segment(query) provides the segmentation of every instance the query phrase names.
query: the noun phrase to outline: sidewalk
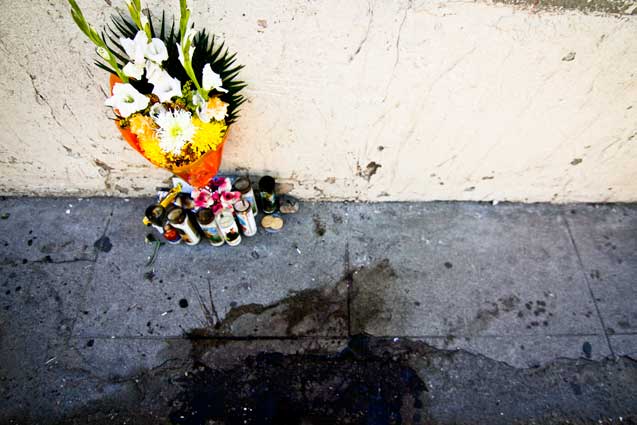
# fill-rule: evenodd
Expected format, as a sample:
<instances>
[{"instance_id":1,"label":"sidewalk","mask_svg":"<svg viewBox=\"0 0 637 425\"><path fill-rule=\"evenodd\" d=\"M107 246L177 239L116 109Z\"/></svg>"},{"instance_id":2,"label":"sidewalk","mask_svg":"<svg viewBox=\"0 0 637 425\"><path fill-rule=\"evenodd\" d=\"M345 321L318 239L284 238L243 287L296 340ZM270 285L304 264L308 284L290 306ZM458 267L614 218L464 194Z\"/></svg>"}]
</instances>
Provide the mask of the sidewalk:
<instances>
[{"instance_id":1,"label":"sidewalk","mask_svg":"<svg viewBox=\"0 0 637 425\"><path fill-rule=\"evenodd\" d=\"M468 418L450 410L459 401L452 393L437 394L435 383L447 384L454 377L433 375L445 370L441 363L418 364L422 359L455 351L459 354L447 364L461 380L488 368L496 375L479 381L528 385L531 370L548 371L539 390L566 398L550 409L543 399L526 410L512 397L509 410L499 401L493 412L519 415L516 420L544 419L557 410L564 419L576 414L585 419L637 412L637 397L629 387L637 382L637 289L637 205L539 205L448 203L394 203L374 204L302 203L300 213L288 216L282 233L245 238L239 247L162 246L153 265L145 266L153 248L143 241L150 229L141 225L141 216L149 200L55 198L41 199L8 198L0 201L0 265L0 421L53 412L61 418L124 396L139 397L140 385L129 379L180 366L194 358L212 368L261 352L336 353L351 344L350 336L362 334L373 336L372 347L399 344L411 356L410 364L428 388L425 417L443 424ZM465 415L480 415L491 423L499 423L484 402L474 398L458 409ZM574 386L555 370L578 374L584 369L594 370ZM191 347L184 336L222 344Z\"/></svg>"}]
</instances>

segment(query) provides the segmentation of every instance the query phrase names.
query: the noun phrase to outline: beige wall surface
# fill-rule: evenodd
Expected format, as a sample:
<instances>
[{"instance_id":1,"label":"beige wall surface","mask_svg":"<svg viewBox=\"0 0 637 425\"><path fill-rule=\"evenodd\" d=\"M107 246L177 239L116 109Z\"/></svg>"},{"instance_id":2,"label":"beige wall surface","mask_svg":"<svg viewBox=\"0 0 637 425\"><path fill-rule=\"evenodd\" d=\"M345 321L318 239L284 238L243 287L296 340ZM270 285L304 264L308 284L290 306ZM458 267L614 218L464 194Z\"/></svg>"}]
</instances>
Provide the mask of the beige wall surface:
<instances>
[{"instance_id":1,"label":"beige wall surface","mask_svg":"<svg viewBox=\"0 0 637 425\"><path fill-rule=\"evenodd\" d=\"M337 200L426 200L595 201L637 201L637 15L637 2L620 2L616 13L547 8L476 1L280 0L208 1L191 1L196 28L207 27L226 41L246 66L242 76L249 85L241 119L232 129L224 152L223 172L271 173L302 198ZM106 106L107 74L94 66L94 49L71 21L65 0L2 1L0 16L0 98L4 99L0 114L0 192L4 194L44 194L140 196L150 194L169 174L150 165L121 140ZM117 0L78 0L91 23L101 23L124 3ZM149 1L151 11L166 7L175 12L178 1Z\"/></svg>"}]
</instances>

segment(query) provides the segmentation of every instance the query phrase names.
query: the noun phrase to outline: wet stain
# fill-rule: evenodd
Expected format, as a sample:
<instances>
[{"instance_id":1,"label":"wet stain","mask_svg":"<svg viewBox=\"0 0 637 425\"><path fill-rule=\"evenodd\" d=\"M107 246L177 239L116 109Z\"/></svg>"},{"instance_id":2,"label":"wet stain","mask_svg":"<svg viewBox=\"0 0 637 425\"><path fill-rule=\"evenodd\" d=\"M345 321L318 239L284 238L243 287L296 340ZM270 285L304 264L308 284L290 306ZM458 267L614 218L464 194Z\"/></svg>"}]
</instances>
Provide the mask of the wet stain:
<instances>
[{"instance_id":1,"label":"wet stain","mask_svg":"<svg viewBox=\"0 0 637 425\"><path fill-rule=\"evenodd\" d=\"M104 253L110 252L113 246L108 236L103 236L94 242L94 248L101 252L106 252Z\"/></svg>"},{"instance_id":2,"label":"wet stain","mask_svg":"<svg viewBox=\"0 0 637 425\"><path fill-rule=\"evenodd\" d=\"M312 335L345 336L347 332L347 282L343 280L333 287L315 288L299 291L279 302L267 305L252 303L237 306L236 302L230 304L231 309L227 312L223 320L212 318L208 321L209 327L190 330L186 337L195 340L200 340L215 336L238 334L295 336ZM209 309L216 311L214 300L206 300Z\"/></svg>"},{"instance_id":3,"label":"wet stain","mask_svg":"<svg viewBox=\"0 0 637 425\"><path fill-rule=\"evenodd\" d=\"M330 355L266 353L259 354L227 369L215 369L203 364L197 364L193 371L179 381L182 391L177 398L178 407L170 414L171 423L187 425L222 423L227 425L252 424L358 424L375 425L417 423L413 418L422 418L424 405L421 398L427 386L414 370L408 365L404 357L369 349L369 337L358 336L351 339L347 347L339 353Z\"/></svg>"},{"instance_id":4,"label":"wet stain","mask_svg":"<svg viewBox=\"0 0 637 425\"><path fill-rule=\"evenodd\" d=\"M324 236L326 232L326 228L324 223L323 223L318 215L314 215L313 218L314 228L314 232L316 236L320 237Z\"/></svg>"},{"instance_id":5,"label":"wet stain","mask_svg":"<svg viewBox=\"0 0 637 425\"><path fill-rule=\"evenodd\" d=\"M347 279L351 279L351 303L350 308L354 313L351 318L351 332L355 334L364 332L377 322L392 320L396 325L400 324L401 317L395 317L386 305L386 295L396 282L397 275L390 261L385 258L367 266L353 270ZM398 304L412 304L407 300L397 300Z\"/></svg>"},{"instance_id":6,"label":"wet stain","mask_svg":"<svg viewBox=\"0 0 637 425\"><path fill-rule=\"evenodd\" d=\"M503 307L503 311L508 312L512 311L520 302L520 299L515 295L510 295L510 296L498 299Z\"/></svg>"},{"instance_id":7,"label":"wet stain","mask_svg":"<svg viewBox=\"0 0 637 425\"><path fill-rule=\"evenodd\" d=\"M445 262L444 264L445 268L450 269L454 266L453 265L451 262Z\"/></svg>"},{"instance_id":8,"label":"wet stain","mask_svg":"<svg viewBox=\"0 0 637 425\"><path fill-rule=\"evenodd\" d=\"M590 359L592 356L592 346L590 342L587 341L583 343L582 350L586 358Z\"/></svg>"},{"instance_id":9,"label":"wet stain","mask_svg":"<svg viewBox=\"0 0 637 425\"><path fill-rule=\"evenodd\" d=\"M629 321L620 321L616 324L621 328L623 329L627 329L631 328L631 325Z\"/></svg>"}]
</instances>

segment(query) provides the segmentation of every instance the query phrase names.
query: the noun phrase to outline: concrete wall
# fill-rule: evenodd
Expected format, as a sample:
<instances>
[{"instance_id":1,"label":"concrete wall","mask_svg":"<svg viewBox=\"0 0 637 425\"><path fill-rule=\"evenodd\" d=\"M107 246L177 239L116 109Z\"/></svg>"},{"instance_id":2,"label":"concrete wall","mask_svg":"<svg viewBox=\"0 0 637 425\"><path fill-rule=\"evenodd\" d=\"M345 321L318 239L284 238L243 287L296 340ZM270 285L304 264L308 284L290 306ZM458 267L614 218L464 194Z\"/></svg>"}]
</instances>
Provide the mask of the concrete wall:
<instances>
[{"instance_id":1,"label":"concrete wall","mask_svg":"<svg viewBox=\"0 0 637 425\"><path fill-rule=\"evenodd\" d=\"M224 37L246 67L243 77L249 83L248 102L226 145L223 167L228 172L270 173L287 183L294 194L307 198L373 200L428 200L597 201L637 201L637 21L636 2L563 0L570 9L498 3L450 1L290 0L202 1L192 1L194 22ZM107 74L93 66L93 48L71 21L65 0L2 1L0 22L0 97L4 100L0 115L0 190L5 194L150 195L167 175L133 152L120 138L104 105ZM79 1L90 21L101 22L121 3L117 0ZM176 1L149 1L151 10L169 6L176 11Z\"/></svg>"}]
</instances>

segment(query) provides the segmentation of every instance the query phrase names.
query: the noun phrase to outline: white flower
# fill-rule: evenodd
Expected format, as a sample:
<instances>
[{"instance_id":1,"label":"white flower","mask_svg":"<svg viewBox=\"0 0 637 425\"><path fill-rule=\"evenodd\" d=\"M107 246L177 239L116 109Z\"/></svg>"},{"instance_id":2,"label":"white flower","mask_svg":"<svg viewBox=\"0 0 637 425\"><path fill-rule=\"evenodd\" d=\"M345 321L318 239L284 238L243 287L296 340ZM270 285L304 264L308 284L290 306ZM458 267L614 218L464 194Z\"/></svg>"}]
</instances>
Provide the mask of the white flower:
<instances>
[{"instance_id":1,"label":"white flower","mask_svg":"<svg viewBox=\"0 0 637 425\"><path fill-rule=\"evenodd\" d=\"M110 106L118 110L119 114L120 115L125 118L129 116L133 113L146 108L149 103L149 98L139 92L130 84L116 83L113 88L113 96L109 98L105 101L105 105Z\"/></svg>"},{"instance_id":2,"label":"white flower","mask_svg":"<svg viewBox=\"0 0 637 425\"><path fill-rule=\"evenodd\" d=\"M193 94L193 105L197 107L197 115L200 120L206 123L210 123L212 116L209 112L206 104L206 100L198 93Z\"/></svg>"},{"instance_id":3,"label":"white flower","mask_svg":"<svg viewBox=\"0 0 637 425\"><path fill-rule=\"evenodd\" d=\"M148 43L148 39L146 35L143 31L139 31L136 35L134 39L124 38L120 38L120 42L130 60L123 69L124 74L132 78L141 79L146 63L145 56Z\"/></svg>"},{"instance_id":4,"label":"white flower","mask_svg":"<svg viewBox=\"0 0 637 425\"><path fill-rule=\"evenodd\" d=\"M191 120L191 113L185 110L168 111L164 110L158 112L155 122L160 127L157 131L160 140L159 145L163 151L177 155L180 153L184 145L194 136L196 129Z\"/></svg>"},{"instance_id":5,"label":"white flower","mask_svg":"<svg viewBox=\"0 0 637 425\"><path fill-rule=\"evenodd\" d=\"M122 70L126 76L139 80L141 79L144 72L145 67L144 63L139 64L130 62L124 66Z\"/></svg>"},{"instance_id":6,"label":"white flower","mask_svg":"<svg viewBox=\"0 0 637 425\"><path fill-rule=\"evenodd\" d=\"M229 91L222 87L223 82L219 74L215 73L212 69L209 63L204 66L203 70L202 83L202 88L207 91L214 89L220 92L226 93Z\"/></svg>"},{"instance_id":7,"label":"white flower","mask_svg":"<svg viewBox=\"0 0 637 425\"><path fill-rule=\"evenodd\" d=\"M172 97L177 96L181 96L182 94L180 81L176 78L171 77L168 72L164 71L156 75L153 75L153 79L152 83L154 86L152 93L159 97L160 102L165 102L170 101Z\"/></svg>"},{"instance_id":8,"label":"white flower","mask_svg":"<svg viewBox=\"0 0 637 425\"><path fill-rule=\"evenodd\" d=\"M148 62L146 65L146 79L152 84L156 84L156 82L160 81L163 75L164 71L161 66L153 62Z\"/></svg>"},{"instance_id":9,"label":"white flower","mask_svg":"<svg viewBox=\"0 0 637 425\"><path fill-rule=\"evenodd\" d=\"M143 63L146 50L146 47L148 43L148 38L144 31L138 31L134 39L126 38L120 38L120 43L131 61L135 63Z\"/></svg>"},{"instance_id":10,"label":"white flower","mask_svg":"<svg viewBox=\"0 0 637 425\"><path fill-rule=\"evenodd\" d=\"M147 44L146 48L145 55L150 61L155 62L159 64L168 59L168 52L166 47L162 40L157 38L153 38L150 43Z\"/></svg>"},{"instance_id":11,"label":"white flower","mask_svg":"<svg viewBox=\"0 0 637 425\"><path fill-rule=\"evenodd\" d=\"M194 95L193 93L193 105L197 106L205 104L205 100L199 93L195 93Z\"/></svg>"}]
</instances>

